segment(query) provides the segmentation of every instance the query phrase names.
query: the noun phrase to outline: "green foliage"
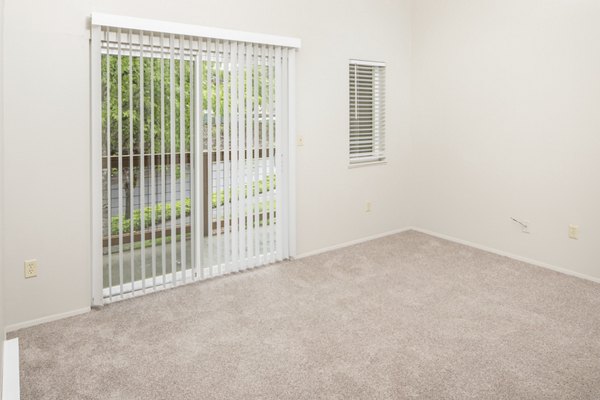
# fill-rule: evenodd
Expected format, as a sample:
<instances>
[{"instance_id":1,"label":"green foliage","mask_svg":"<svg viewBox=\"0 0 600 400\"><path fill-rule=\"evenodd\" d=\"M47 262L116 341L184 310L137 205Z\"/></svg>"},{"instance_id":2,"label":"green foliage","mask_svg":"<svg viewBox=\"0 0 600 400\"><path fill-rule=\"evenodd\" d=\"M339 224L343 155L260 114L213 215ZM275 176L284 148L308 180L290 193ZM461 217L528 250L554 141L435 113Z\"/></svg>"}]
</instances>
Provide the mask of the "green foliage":
<instances>
[{"instance_id":1,"label":"green foliage","mask_svg":"<svg viewBox=\"0 0 600 400\"><path fill-rule=\"evenodd\" d=\"M154 144L155 152L180 152L182 135L184 140L184 150L190 150L190 131L192 100L196 102L195 107L200 106L199 99L193 99L192 89L194 62L187 60L181 61L175 58L171 64L170 58L144 58L142 63L139 57L124 54L120 57L116 55L102 55L102 130L104 137L103 143L106 147L106 133L110 133L110 155L119 155L119 129L121 133L121 146L124 154L139 154L141 150L141 132L143 128L144 150L147 154L151 152L151 145ZM216 64L204 61L202 67L202 114L213 113L213 119L218 107L221 116L224 116L225 92L237 91L229 85L224 87L225 74L228 74L228 81L231 82L231 73L222 68L217 68ZM244 71L244 96L252 107L257 106L262 114L263 84L262 70L255 71ZM222 120L219 129L211 129L214 144L217 133L223 138ZM171 148L171 126L175 131L174 149ZM209 72L211 76L211 85L207 85ZM256 97L252 87L257 82ZM184 113L184 120L181 124L181 109ZM228 105L230 109L231 99L231 93L228 98ZM141 109L140 104L143 104L143 122ZM175 106L171 109L171 98ZM143 68L143 82L140 76ZM218 75L220 84L216 85ZM119 94L119 83L122 90ZM171 83L171 73L174 79ZM180 107L182 99L184 104Z\"/></svg>"},{"instance_id":2,"label":"green foliage","mask_svg":"<svg viewBox=\"0 0 600 400\"><path fill-rule=\"evenodd\" d=\"M172 124L176 132L175 145L178 152L180 147L180 97L183 89L184 111L185 146L189 149L190 107L190 61L183 61L183 75L181 75L180 60L174 60L173 67L174 82L171 88L171 64L169 59L155 59L143 58L143 96L139 96L142 88L140 57L102 55L102 98L103 131L105 136L108 128L110 122L110 154L117 155L119 150L119 126L121 130L123 154L129 154L132 149L135 155L140 152L140 126L141 118L140 105L142 99L144 107L143 126L145 151L149 153L152 138L156 150L160 150L162 142L168 153L171 145L169 139ZM174 120L171 119L171 95L174 101ZM119 82L121 86L121 94L118 90ZM179 85L183 76L183 86ZM161 141L164 132L165 142ZM133 149L129 148L133 143Z\"/></svg>"},{"instance_id":3,"label":"green foliage","mask_svg":"<svg viewBox=\"0 0 600 400\"><path fill-rule=\"evenodd\" d=\"M171 221L172 215L172 206L170 202L168 203L157 203L154 207L150 206L144 208L144 229L149 229L152 225L152 213L154 208L155 214L155 223L158 224L162 222L163 214L164 213L165 222ZM123 232L130 232L132 220L134 231L140 231L142 228L142 209L137 209L133 211L133 219L123 218ZM111 223L111 231L113 235L119 233L119 216L113 216ZM185 211L186 215L190 215L191 211L191 198L185 198ZM181 217L181 201L177 201L175 216L176 219Z\"/></svg>"},{"instance_id":4,"label":"green foliage","mask_svg":"<svg viewBox=\"0 0 600 400\"><path fill-rule=\"evenodd\" d=\"M102 112L103 152L105 156L127 156L141 154L178 154L191 152L193 114L200 109L202 123L200 136L205 150L211 151L208 145L209 136L213 144L212 151L216 151L216 143L220 140L223 144L225 135L230 135L224 130L225 108L231 109L231 98L242 94L244 99L238 99L239 103L245 104L246 110L251 116L250 126L259 126L259 131L268 120L275 122L272 115L265 116L263 105L263 87L271 87L269 96L274 97L273 86L268 82L274 78L263 76L261 68L241 68L238 80L243 93L237 93L238 88L224 82L232 80L231 72L226 64L204 61L200 66L202 72L200 96L193 95L196 61L173 59L156 54L152 57L130 56L126 45L121 55L102 55ZM136 230L135 210L130 210L132 192L143 173L131 158L134 166L123 166L123 187L126 199L124 227L132 221ZM179 162L174 170L177 178L182 177ZM119 161L111 158L112 174L116 173L115 164ZM262 138L259 134L259 147L263 147ZM160 164L158 169L168 167ZM219 200L220 204L224 201L223 196ZM222 116L216 119L217 112Z\"/></svg>"},{"instance_id":5,"label":"green foliage","mask_svg":"<svg viewBox=\"0 0 600 400\"><path fill-rule=\"evenodd\" d=\"M152 227L152 214L154 209L155 220L155 224L161 224L164 211L165 222L171 221L172 215L172 206L170 202L165 203L157 203L154 207L148 206L143 209L144 219L144 230ZM123 232L127 233L131 231L131 225L133 220L133 227L134 231L138 231L142 230L142 209L135 209L132 214L132 218L123 218L122 222L123 226ZM271 186L271 177L267 176L264 180L257 181L252 187L253 194L262 194L265 190L268 192L275 188L275 177ZM218 200L220 206L223 206L225 202L225 191L221 190L212 194L212 209L216 209ZM111 220L111 233L115 235L119 233L119 216L113 216ZM185 215L191 215L191 197L184 200L185 206ZM175 219L181 218L181 201L176 201ZM258 208L258 212L262 213L265 206L268 212L272 209L269 203L264 204L259 201ZM248 198L248 185L244 187L245 198ZM228 199L231 200L231 189L229 189L229 194ZM273 209L276 204L273 200Z\"/></svg>"}]
</instances>

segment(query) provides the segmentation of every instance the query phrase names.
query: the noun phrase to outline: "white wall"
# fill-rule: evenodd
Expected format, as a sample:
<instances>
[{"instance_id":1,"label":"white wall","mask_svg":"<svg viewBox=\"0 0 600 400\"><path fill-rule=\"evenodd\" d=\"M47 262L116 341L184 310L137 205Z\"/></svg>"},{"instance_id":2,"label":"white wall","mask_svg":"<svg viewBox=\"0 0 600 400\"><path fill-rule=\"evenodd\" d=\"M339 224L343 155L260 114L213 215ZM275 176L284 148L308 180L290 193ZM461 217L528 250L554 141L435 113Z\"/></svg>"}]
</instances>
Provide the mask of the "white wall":
<instances>
[{"instance_id":1,"label":"white wall","mask_svg":"<svg viewBox=\"0 0 600 400\"><path fill-rule=\"evenodd\" d=\"M600 23L600 2L593 0L479 0L420 0L414 2L412 10L413 42L412 74L413 92L412 134L418 162L413 168L416 194L415 226L420 227L540 261L600 279ZM514 216L531 221L531 235L523 234L508 216ZM567 227L571 222L580 225L581 235L578 241L567 239Z\"/></svg>"},{"instance_id":2,"label":"white wall","mask_svg":"<svg viewBox=\"0 0 600 400\"><path fill-rule=\"evenodd\" d=\"M3 240L3 234L2 230L3 222L3 180L4 170L3 165L4 155L3 136L4 128L3 130L4 92L3 88L4 76L4 56L3 51L4 37L3 33L4 29L4 0L0 0L0 393L2 393L3 367L3 343L5 338L4 325L4 289Z\"/></svg>"},{"instance_id":3,"label":"white wall","mask_svg":"<svg viewBox=\"0 0 600 400\"><path fill-rule=\"evenodd\" d=\"M156 0L6 0L4 72L5 93L4 154L4 219L0 225L5 247L0 260L4 267L6 326L88 307L90 302L89 159L89 15L93 11L300 37L304 42L297 59L297 128L306 145L298 148L298 254L412 225L551 264L600 279L600 247L595 243L600 235L600 73L600 3L593 0L439 0L395 1L389 0L313 1L272 0L240 1L175 0L168 3ZM352 57L388 62L387 165L347 169L347 60ZM39 278L23 279L23 260L36 257L40 263ZM531 221L532 234L524 235L508 217L514 216ZM567 224L580 224L582 234L578 242L567 238ZM373 213L364 213L364 201L373 202Z\"/></svg>"},{"instance_id":4,"label":"white wall","mask_svg":"<svg viewBox=\"0 0 600 400\"><path fill-rule=\"evenodd\" d=\"M409 133L410 1L372 0L331 1L257 0L247 2L236 0L211 1L107 0L6 0L5 69L5 144L10 151L5 154L5 218L1 231L5 239L6 324L10 325L87 307L90 303L90 245L89 68L88 17L93 11L300 37L304 44L297 57L297 129L306 145L297 149L298 254L410 225L410 209L408 184L410 144ZM388 105L387 134L388 164L357 169L347 169L348 124L347 63L351 57L387 61ZM27 280L23 279L23 259L39 259L39 277ZM373 202L373 213L364 213L364 202Z\"/></svg>"},{"instance_id":5,"label":"white wall","mask_svg":"<svg viewBox=\"0 0 600 400\"><path fill-rule=\"evenodd\" d=\"M5 5L5 107L4 206L6 211L2 228L5 250L3 257L5 272L5 323L9 325L88 306L90 301L89 235L89 88L88 36L84 14L90 10L85 2L73 1L53 2L6 0ZM23 261L31 258L39 259L39 276L33 279L24 280Z\"/></svg>"}]
</instances>

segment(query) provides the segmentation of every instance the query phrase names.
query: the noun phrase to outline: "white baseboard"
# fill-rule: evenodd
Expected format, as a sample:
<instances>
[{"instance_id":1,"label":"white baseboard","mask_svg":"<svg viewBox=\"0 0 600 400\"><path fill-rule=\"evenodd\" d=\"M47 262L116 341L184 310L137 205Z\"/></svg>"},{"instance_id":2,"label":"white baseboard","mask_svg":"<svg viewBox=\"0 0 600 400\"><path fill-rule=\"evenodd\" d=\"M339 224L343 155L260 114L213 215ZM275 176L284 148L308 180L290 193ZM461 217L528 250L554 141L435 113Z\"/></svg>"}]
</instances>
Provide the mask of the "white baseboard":
<instances>
[{"instance_id":1,"label":"white baseboard","mask_svg":"<svg viewBox=\"0 0 600 400\"><path fill-rule=\"evenodd\" d=\"M547 263L514 254L476 243L425 229L410 226L394 230L353 240L312 251L303 253L293 258L299 259L350 246L377 239L391 235L412 230L453 242L457 243L523 262L548 269L568 275L576 277L597 283L600 283L600 278L595 277L552 265ZM5 330L7 333L41 324L66 318L90 312L91 306L71 311L65 313L57 314L41 318L7 326Z\"/></svg>"},{"instance_id":2,"label":"white baseboard","mask_svg":"<svg viewBox=\"0 0 600 400\"><path fill-rule=\"evenodd\" d=\"M3 342L3 361L2 398L4 400L19 400L20 398L19 358L19 347L18 338L8 340Z\"/></svg>"},{"instance_id":3,"label":"white baseboard","mask_svg":"<svg viewBox=\"0 0 600 400\"><path fill-rule=\"evenodd\" d=\"M540 261L500 250L487 246L428 230L416 227L407 227L370 236L354 240L308 252L297 255L296 259L307 257L365 242L394 234L412 230L443 239L478 249L526 263L551 270L597 283L600 283L600 278L595 277L581 273Z\"/></svg>"},{"instance_id":4,"label":"white baseboard","mask_svg":"<svg viewBox=\"0 0 600 400\"><path fill-rule=\"evenodd\" d=\"M303 258L346 247L373 240L403 232L408 231L414 229L411 227L402 228L382 233L361 238L338 244L326 247L316 250L303 253L293 258L297 259Z\"/></svg>"},{"instance_id":5,"label":"white baseboard","mask_svg":"<svg viewBox=\"0 0 600 400\"><path fill-rule=\"evenodd\" d=\"M91 307L86 307L80 309L69 311L64 313L56 314L32 320L26 321L19 323L10 325L6 327L6 332L13 332L22 329L34 326L41 324L58 320L90 312Z\"/></svg>"},{"instance_id":6,"label":"white baseboard","mask_svg":"<svg viewBox=\"0 0 600 400\"><path fill-rule=\"evenodd\" d=\"M424 229L413 227L412 230L443 239L475 248L512 259L548 269L568 275L598 283L600 283L600 278L595 277L577 272L564 268L559 267L543 262L529 258L503 251L473 242L446 235Z\"/></svg>"}]
</instances>

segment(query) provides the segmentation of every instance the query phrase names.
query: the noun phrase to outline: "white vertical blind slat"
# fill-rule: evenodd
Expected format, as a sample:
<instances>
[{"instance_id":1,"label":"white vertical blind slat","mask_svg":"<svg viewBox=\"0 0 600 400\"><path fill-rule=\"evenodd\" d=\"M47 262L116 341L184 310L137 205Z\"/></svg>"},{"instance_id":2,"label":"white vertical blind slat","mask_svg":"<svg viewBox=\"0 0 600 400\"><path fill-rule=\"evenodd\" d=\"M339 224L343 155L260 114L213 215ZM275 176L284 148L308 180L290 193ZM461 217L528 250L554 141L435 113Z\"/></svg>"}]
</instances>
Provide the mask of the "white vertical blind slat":
<instances>
[{"instance_id":1,"label":"white vertical blind slat","mask_svg":"<svg viewBox=\"0 0 600 400\"><path fill-rule=\"evenodd\" d=\"M287 96L288 101L286 109L288 117L288 129L286 137L288 142L286 149L288 149L286 160L288 167L286 175L287 186L286 191L287 222L285 228L288 234L287 243L289 250L288 257L296 257L296 232L297 220L295 211L296 209L296 179L295 174L296 156L295 149L296 143L295 114L293 111L295 108L296 78L295 61L296 52L288 48L288 55Z\"/></svg>"},{"instance_id":2,"label":"white vertical blind slat","mask_svg":"<svg viewBox=\"0 0 600 400\"><path fill-rule=\"evenodd\" d=\"M239 258L239 223L238 219L239 215L239 204L239 182L238 178L239 174L238 164L239 148L238 134L239 130L238 121L238 87L239 83L238 78L239 71L238 62L238 50L239 46L236 42L231 45L231 140L231 199L231 230L232 234L231 241L231 249L232 265L231 270L236 270Z\"/></svg>"},{"instance_id":3,"label":"white vertical blind slat","mask_svg":"<svg viewBox=\"0 0 600 400\"><path fill-rule=\"evenodd\" d=\"M107 239L107 254L108 276L109 300L112 300L112 289L113 285L112 276L112 168L111 161L112 157L111 142L112 137L111 128L111 66L109 54L106 54L106 124L106 148L107 170L107 185L106 189L107 193L107 231L106 235ZM107 27L105 31L106 36L105 37L106 43L108 43L109 34L109 30Z\"/></svg>"},{"instance_id":4,"label":"white vertical blind slat","mask_svg":"<svg viewBox=\"0 0 600 400\"><path fill-rule=\"evenodd\" d=\"M254 106L254 72L256 63L256 59L254 49L254 44L248 44L247 49L249 56L247 60L246 89L246 124L247 134L246 138L247 146L247 150L246 155L247 159L246 180L247 204L246 208L247 212L247 225L248 239L247 243L248 253L248 267L251 268L255 266L254 255L255 255L254 248L255 233L254 224L254 154L254 137L255 133L254 128L253 112Z\"/></svg>"},{"instance_id":5,"label":"white vertical blind slat","mask_svg":"<svg viewBox=\"0 0 600 400\"><path fill-rule=\"evenodd\" d=\"M259 210L259 181L260 177L259 164L259 141L260 137L259 122L259 46L254 43L253 48L254 55L253 60L253 97L254 101L253 123L253 161L252 165L253 171L252 185L253 199L253 218L254 236L253 240L254 250L254 259L253 266L260 265L260 251L259 247L260 241Z\"/></svg>"},{"instance_id":6,"label":"white vertical blind slat","mask_svg":"<svg viewBox=\"0 0 600 400\"><path fill-rule=\"evenodd\" d=\"M165 76L165 60L164 56L165 52L164 41L164 35L161 33L160 40L160 108L161 112L160 119L161 137L160 160L161 182L161 238L161 248L162 280L163 288L166 288L166 266L167 268L166 235L166 161L165 152L166 148L165 123L165 84L164 80Z\"/></svg>"},{"instance_id":7,"label":"white vertical blind slat","mask_svg":"<svg viewBox=\"0 0 600 400\"><path fill-rule=\"evenodd\" d=\"M276 260L280 262L283 258L282 256L283 250L283 232L281 223L283 218L282 209L282 193L283 183L280 179L283 167L282 162L283 111L282 108L282 90L283 86L282 79L282 51L279 47L275 49L275 93L275 137L276 155L276 178L277 182L276 195L276 221L275 225L276 233Z\"/></svg>"},{"instance_id":8,"label":"white vertical blind slat","mask_svg":"<svg viewBox=\"0 0 600 400\"><path fill-rule=\"evenodd\" d=\"M190 37L190 46L192 50L192 56L189 61L189 94L190 98L189 117L190 121L189 128L190 146L189 144L190 158L190 202L191 206L190 219L190 242L191 252L190 269L192 280L195 281L197 277L196 262L198 255L198 250L196 243L199 238L196 231L196 218L197 212L196 205L194 201L196 197L196 179L197 169L196 160L197 156L196 147L196 121L198 120L196 112L196 83L194 78L196 73L196 55L195 47L196 41Z\"/></svg>"},{"instance_id":9,"label":"white vertical blind slat","mask_svg":"<svg viewBox=\"0 0 600 400\"><path fill-rule=\"evenodd\" d=\"M204 215L204 196L203 181L205 172L204 157L204 124L205 118L204 114L203 85L204 62L203 51L203 42L199 41L198 45L199 49L196 60L197 64L196 69L197 73L196 88L197 105L196 110L197 121L195 130L197 142L196 143L196 175L195 179L196 185L195 197L197 210L196 223L197 240L196 247L198 255L196 259L197 264L196 269L200 271L200 279L205 279L204 258L205 255L203 247L206 242L204 238L204 226L205 222Z\"/></svg>"},{"instance_id":10,"label":"white vertical blind slat","mask_svg":"<svg viewBox=\"0 0 600 400\"><path fill-rule=\"evenodd\" d=\"M151 156L150 161L150 179L151 183L150 186L151 220L151 254L152 284L153 289L156 288L156 265L157 261L156 242L156 174L155 155L156 151L155 144L155 117L154 106L150 106L150 152ZM154 36L151 32L150 37L150 95L151 103L153 104L155 100L155 92L154 88L155 82Z\"/></svg>"},{"instance_id":11,"label":"white vertical blind slat","mask_svg":"<svg viewBox=\"0 0 600 400\"><path fill-rule=\"evenodd\" d=\"M267 217L267 213L268 173L267 169L268 165L267 158L268 151L267 142L267 93L266 89L267 75L267 56L268 51L266 45L261 45L261 67L260 71L261 75L261 108L260 112L261 122L261 144L262 156L261 160L262 180L262 193L260 199L262 207L261 239L261 247L260 251L262 263L266 263L268 254Z\"/></svg>"},{"instance_id":12,"label":"white vertical blind slat","mask_svg":"<svg viewBox=\"0 0 600 400\"><path fill-rule=\"evenodd\" d=\"M129 283L132 285L135 280L134 264L135 264L134 237L134 225L132 216L134 211L134 200L135 196L133 194L134 172L133 161L134 152L133 139L133 94L133 44L133 37L132 39L133 32L129 29L129 49L128 70L129 80L128 84L129 100L129 164L128 171L130 196L129 203L129 210L130 214L125 216L130 221L129 232L130 238L129 242L130 268L130 276Z\"/></svg>"},{"instance_id":13,"label":"white vertical blind slat","mask_svg":"<svg viewBox=\"0 0 600 400\"><path fill-rule=\"evenodd\" d=\"M170 35L169 42L169 101L170 105L169 110L170 114L169 118L170 136L170 179L169 186L171 210L170 220L171 256L171 266L172 284L177 285L176 273L177 267L177 251L176 228L177 221L176 216L176 152L176 104L175 100L176 96L175 81L175 39L174 35Z\"/></svg>"},{"instance_id":14,"label":"white vertical blind slat","mask_svg":"<svg viewBox=\"0 0 600 400\"><path fill-rule=\"evenodd\" d=\"M225 42L223 50L223 115L224 121L223 152L224 158L223 162L224 174L224 200L223 204L224 210L223 214L224 220L224 273L230 272L231 252L230 219L231 215L230 202L230 189L231 185L230 157L231 153L230 140L230 111L229 107L230 95L230 84L229 80L230 68L230 57L231 47L229 42Z\"/></svg>"},{"instance_id":15,"label":"white vertical blind slat","mask_svg":"<svg viewBox=\"0 0 600 400\"><path fill-rule=\"evenodd\" d=\"M268 262L275 262L276 258L275 254L276 250L275 238L276 234L275 229L275 188L277 183L275 173L275 122L274 118L275 106L275 58L274 49L271 45L269 48L269 90L268 100L269 114L269 174L271 186L269 193L269 224L268 228L269 234L269 258Z\"/></svg>"},{"instance_id":16,"label":"white vertical blind slat","mask_svg":"<svg viewBox=\"0 0 600 400\"><path fill-rule=\"evenodd\" d=\"M221 121L221 110L220 101L222 93L221 84L221 56L222 54L220 41L216 41L215 44L215 127L215 155L216 179L214 183L215 187L216 199L216 257L215 262L217 266L217 274L221 275L223 273L222 258L221 227L221 220L223 212L221 205L221 190L222 174L221 165L222 161L221 156L221 134L222 130Z\"/></svg>"},{"instance_id":17,"label":"white vertical blind slat","mask_svg":"<svg viewBox=\"0 0 600 400\"><path fill-rule=\"evenodd\" d=\"M186 231L187 227L186 206L186 142L185 138L186 128L185 96L186 94L185 83L185 74L184 37L180 35L179 76L179 93L180 105L179 109L180 117L179 131L180 169L180 216L180 233L181 237L180 242L180 253L181 275L183 283L187 282L186 274L187 268L186 249Z\"/></svg>"},{"instance_id":18,"label":"white vertical blind slat","mask_svg":"<svg viewBox=\"0 0 600 400\"><path fill-rule=\"evenodd\" d=\"M123 243L123 137L122 126L123 122L122 97L122 63L121 40L121 31L119 28L118 33L118 49L117 70L118 124L118 179L118 217L119 222L118 231L119 253L119 274L120 296L123 297L123 278L124 258Z\"/></svg>"},{"instance_id":19,"label":"white vertical blind slat","mask_svg":"<svg viewBox=\"0 0 600 400\"><path fill-rule=\"evenodd\" d=\"M239 125L238 134L239 135L238 142L239 165L238 166L238 180L239 186L238 190L239 196L238 208L239 226L239 259L237 271L245 269L246 263L246 223L245 200L246 185L245 176L246 165L245 142L245 112L245 71L247 67L246 58L246 44L240 43L238 49L239 58L238 79L238 98L239 116L238 121Z\"/></svg>"},{"instance_id":20,"label":"white vertical blind slat","mask_svg":"<svg viewBox=\"0 0 600 400\"><path fill-rule=\"evenodd\" d=\"M212 208L213 186L213 123L212 119L213 101L212 73L213 69L212 54L212 42L210 39L207 43L207 60L206 64L207 72L207 151L208 185L207 195L208 221L208 278L213 276L214 255L213 252L213 212Z\"/></svg>"},{"instance_id":21,"label":"white vertical blind slat","mask_svg":"<svg viewBox=\"0 0 600 400\"><path fill-rule=\"evenodd\" d=\"M142 288L144 295L146 292L146 254L145 233L146 229L145 218L146 197L145 186L145 117L144 113L145 109L144 98L145 91L144 86L144 70L145 66L144 59L144 53L140 51L139 56L139 109L140 121L139 130L140 152L140 165L139 169L140 173L140 198L141 240L141 272ZM144 36L143 31L139 31L140 43L144 44Z\"/></svg>"},{"instance_id":22,"label":"white vertical blind slat","mask_svg":"<svg viewBox=\"0 0 600 400\"><path fill-rule=\"evenodd\" d=\"M285 48L283 51L282 92L282 110L284 118L282 122L283 133L281 146L282 154L281 158L282 170L282 175L287 178L282 180L283 187L281 206L283 213L283 219L281 226L283 241L283 251L282 258L286 259L290 257L289 236L289 193L289 156L288 152L289 148L289 129L290 123L289 116L289 87L288 83L289 79L289 49Z\"/></svg>"},{"instance_id":23,"label":"white vertical blind slat","mask_svg":"<svg viewBox=\"0 0 600 400\"><path fill-rule=\"evenodd\" d=\"M282 49L282 83L281 87L282 93L282 103L281 108L282 114L281 125L281 140L279 149L281 153L281 176L288 176L287 172L289 167L288 160L288 141L289 137L288 103L289 98L288 93L288 85L283 83L288 81L288 48ZM288 205L288 200L289 191L288 189L289 179L282 179L281 203L282 219L278 225L281 229L282 251L281 258L286 260L289 256L289 230L287 229L289 220Z\"/></svg>"}]
</instances>

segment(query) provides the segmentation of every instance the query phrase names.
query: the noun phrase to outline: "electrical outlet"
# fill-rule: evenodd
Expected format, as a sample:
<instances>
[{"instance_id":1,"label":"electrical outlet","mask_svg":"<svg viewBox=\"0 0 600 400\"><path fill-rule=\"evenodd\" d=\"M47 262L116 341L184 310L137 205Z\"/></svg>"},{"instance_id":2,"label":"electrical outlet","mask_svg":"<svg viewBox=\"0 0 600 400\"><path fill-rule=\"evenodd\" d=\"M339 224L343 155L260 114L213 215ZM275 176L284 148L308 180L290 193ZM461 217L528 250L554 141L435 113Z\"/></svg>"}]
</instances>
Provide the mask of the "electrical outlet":
<instances>
[{"instance_id":1,"label":"electrical outlet","mask_svg":"<svg viewBox=\"0 0 600 400\"><path fill-rule=\"evenodd\" d=\"M571 239L578 240L579 236L579 226L572 224L570 224L568 230L568 237Z\"/></svg>"},{"instance_id":2,"label":"electrical outlet","mask_svg":"<svg viewBox=\"0 0 600 400\"><path fill-rule=\"evenodd\" d=\"M371 212L372 210L372 203L369 201L368 200L365 204L365 212Z\"/></svg>"},{"instance_id":3,"label":"electrical outlet","mask_svg":"<svg viewBox=\"0 0 600 400\"><path fill-rule=\"evenodd\" d=\"M25 278L32 278L37 276L38 272L38 264L37 260L33 259L31 260L26 260L24 263L25 274Z\"/></svg>"}]
</instances>

